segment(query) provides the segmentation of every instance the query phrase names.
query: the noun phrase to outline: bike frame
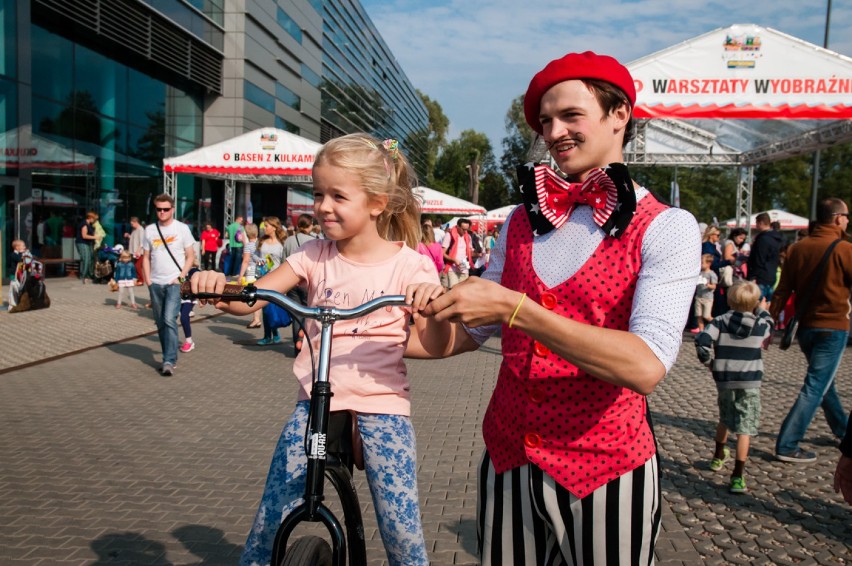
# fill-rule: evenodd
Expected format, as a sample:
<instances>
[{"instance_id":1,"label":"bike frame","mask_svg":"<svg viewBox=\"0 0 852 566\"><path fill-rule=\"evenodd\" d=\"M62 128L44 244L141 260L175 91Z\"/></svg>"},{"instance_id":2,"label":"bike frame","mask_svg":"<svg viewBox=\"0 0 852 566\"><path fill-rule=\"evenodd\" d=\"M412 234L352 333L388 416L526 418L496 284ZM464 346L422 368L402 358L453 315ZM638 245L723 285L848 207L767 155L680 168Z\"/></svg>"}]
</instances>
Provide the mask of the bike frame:
<instances>
[{"instance_id":1,"label":"bike frame","mask_svg":"<svg viewBox=\"0 0 852 566\"><path fill-rule=\"evenodd\" d=\"M372 300L352 309L338 309L334 307L306 307L275 291L258 289L253 286L226 285L224 292L220 294L200 293L194 295L185 283L183 294L194 298L236 300L252 305L259 299L279 305L298 317L316 320L321 324L319 360L311 394L306 444L307 460L306 482L303 502L283 520L276 534L272 555L272 564L279 564L283 558L292 532L302 522L321 522L330 534L334 565L345 565L348 553L350 566L366 566L366 549L361 512L351 471L351 463L343 461L338 455L327 452L332 391L329 376L333 326L336 321L358 318L381 308L393 306L408 306L403 295L389 295ZM326 476L330 480L338 495L343 511L346 533L332 511L323 503L325 499L324 490Z\"/></svg>"}]
</instances>

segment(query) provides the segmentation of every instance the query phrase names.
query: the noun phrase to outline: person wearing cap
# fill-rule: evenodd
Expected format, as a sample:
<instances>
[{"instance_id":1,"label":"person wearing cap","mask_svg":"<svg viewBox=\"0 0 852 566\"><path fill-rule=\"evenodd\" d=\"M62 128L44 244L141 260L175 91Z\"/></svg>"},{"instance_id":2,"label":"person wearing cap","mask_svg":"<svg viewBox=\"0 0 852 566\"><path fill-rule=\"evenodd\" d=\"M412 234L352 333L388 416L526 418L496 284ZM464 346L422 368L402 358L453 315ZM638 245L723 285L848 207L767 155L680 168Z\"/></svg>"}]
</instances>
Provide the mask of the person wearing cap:
<instances>
[{"instance_id":1,"label":"person wearing cap","mask_svg":"<svg viewBox=\"0 0 852 566\"><path fill-rule=\"evenodd\" d=\"M527 123L543 138L562 175L547 167L528 165L517 168L524 202L511 213L491 254L490 265L481 278L473 277L448 291L435 288L429 300L414 303L418 315L462 322L466 330L447 336L441 352L429 338L419 349L410 342L408 353L413 356L449 355L476 348L495 332L502 329L502 367L482 425L486 449L479 468L477 521L482 564L568 564L650 563L660 524L660 475L647 398L676 360L699 271L701 243L696 221L688 212L662 204L646 189L633 183L623 162L623 147L631 137L636 93L629 71L612 57L574 52L551 62L531 80L523 102Z\"/></svg>"}]
</instances>

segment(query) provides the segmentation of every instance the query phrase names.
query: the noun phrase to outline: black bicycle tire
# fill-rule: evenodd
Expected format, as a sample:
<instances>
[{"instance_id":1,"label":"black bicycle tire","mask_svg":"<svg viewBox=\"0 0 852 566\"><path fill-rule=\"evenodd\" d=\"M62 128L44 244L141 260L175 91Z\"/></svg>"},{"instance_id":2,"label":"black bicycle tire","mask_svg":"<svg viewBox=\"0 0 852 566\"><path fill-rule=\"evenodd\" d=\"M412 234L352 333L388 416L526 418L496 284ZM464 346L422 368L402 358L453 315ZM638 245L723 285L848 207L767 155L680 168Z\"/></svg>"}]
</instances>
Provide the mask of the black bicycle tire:
<instances>
[{"instance_id":1,"label":"black bicycle tire","mask_svg":"<svg viewBox=\"0 0 852 566\"><path fill-rule=\"evenodd\" d=\"M327 541L317 536L305 536L298 539L291 545L287 549L284 556L279 565L280 566L331 566L333 557L332 550Z\"/></svg>"}]
</instances>

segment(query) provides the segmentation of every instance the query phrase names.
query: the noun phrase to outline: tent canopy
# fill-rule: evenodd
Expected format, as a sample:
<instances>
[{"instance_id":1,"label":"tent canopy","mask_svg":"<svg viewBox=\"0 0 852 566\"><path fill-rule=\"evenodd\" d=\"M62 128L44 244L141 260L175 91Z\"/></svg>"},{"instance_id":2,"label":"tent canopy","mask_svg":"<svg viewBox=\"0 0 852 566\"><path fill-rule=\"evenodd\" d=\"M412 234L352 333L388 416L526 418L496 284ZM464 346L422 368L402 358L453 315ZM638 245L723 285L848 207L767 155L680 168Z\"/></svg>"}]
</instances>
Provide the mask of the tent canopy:
<instances>
[{"instance_id":1,"label":"tent canopy","mask_svg":"<svg viewBox=\"0 0 852 566\"><path fill-rule=\"evenodd\" d=\"M809 219L782 210L772 209L764 212L768 213L772 222L779 222L782 230L794 230L807 229L809 225ZM733 218L725 221L724 223L727 228L733 228L737 226L737 219ZM750 229L756 228L756 218L759 213L752 215L750 219ZM741 224L745 224L743 217Z\"/></svg>"},{"instance_id":2,"label":"tent canopy","mask_svg":"<svg viewBox=\"0 0 852 566\"><path fill-rule=\"evenodd\" d=\"M464 215L483 214L486 212L485 208L459 198L425 187L421 186L413 188L413 192L420 201L421 205L421 212L427 214L449 214Z\"/></svg>"},{"instance_id":3,"label":"tent canopy","mask_svg":"<svg viewBox=\"0 0 852 566\"><path fill-rule=\"evenodd\" d=\"M753 24L738 24L717 29L639 59L627 65L636 84L637 100L634 115L638 120L636 137L624 148L627 163L651 165L722 165L745 166L766 163L852 141L852 59L778 31ZM547 150L540 139L531 153L532 160L547 159Z\"/></svg>"},{"instance_id":4,"label":"tent canopy","mask_svg":"<svg viewBox=\"0 0 852 566\"><path fill-rule=\"evenodd\" d=\"M626 149L632 160L650 163L693 164L757 164L809 152L837 143L852 141L852 59L772 29L752 24L741 24L715 30L637 60L627 65L637 86L636 118L655 118L647 122L641 148L635 140Z\"/></svg>"},{"instance_id":5,"label":"tent canopy","mask_svg":"<svg viewBox=\"0 0 852 566\"><path fill-rule=\"evenodd\" d=\"M486 220L489 224L494 223L500 223L505 222L508 216L518 205L512 204L492 210L486 212L485 217Z\"/></svg>"},{"instance_id":6,"label":"tent canopy","mask_svg":"<svg viewBox=\"0 0 852 566\"><path fill-rule=\"evenodd\" d=\"M213 145L203 147L180 156L164 159L164 172L169 173L189 173L203 176L253 182L275 182L308 183L312 181L311 172L315 156L322 145L286 131L273 128L261 128Z\"/></svg>"},{"instance_id":7,"label":"tent canopy","mask_svg":"<svg viewBox=\"0 0 852 566\"><path fill-rule=\"evenodd\" d=\"M0 132L0 164L7 168L91 171L95 169L95 158L38 134L33 134L29 126Z\"/></svg>"}]
</instances>

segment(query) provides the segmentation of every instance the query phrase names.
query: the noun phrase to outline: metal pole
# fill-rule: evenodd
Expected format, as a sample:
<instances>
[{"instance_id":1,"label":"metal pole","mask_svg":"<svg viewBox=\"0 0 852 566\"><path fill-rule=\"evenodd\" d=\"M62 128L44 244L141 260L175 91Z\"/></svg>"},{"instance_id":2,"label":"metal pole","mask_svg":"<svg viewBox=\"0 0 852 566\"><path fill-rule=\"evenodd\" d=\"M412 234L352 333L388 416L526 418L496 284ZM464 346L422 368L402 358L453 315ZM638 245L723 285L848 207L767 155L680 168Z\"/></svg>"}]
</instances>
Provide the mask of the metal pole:
<instances>
[{"instance_id":1,"label":"metal pole","mask_svg":"<svg viewBox=\"0 0 852 566\"><path fill-rule=\"evenodd\" d=\"M815 221L818 198L820 159L820 150L816 150L813 155L812 174L811 214L810 219ZM831 6L831 0L827 0L827 8L823 47L827 49L829 41L830 20Z\"/></svg>"}]
</instances>

